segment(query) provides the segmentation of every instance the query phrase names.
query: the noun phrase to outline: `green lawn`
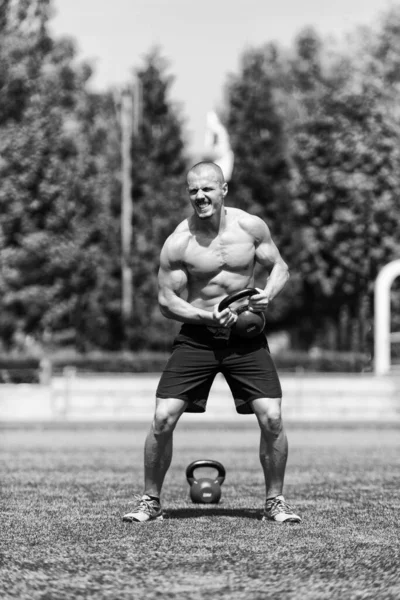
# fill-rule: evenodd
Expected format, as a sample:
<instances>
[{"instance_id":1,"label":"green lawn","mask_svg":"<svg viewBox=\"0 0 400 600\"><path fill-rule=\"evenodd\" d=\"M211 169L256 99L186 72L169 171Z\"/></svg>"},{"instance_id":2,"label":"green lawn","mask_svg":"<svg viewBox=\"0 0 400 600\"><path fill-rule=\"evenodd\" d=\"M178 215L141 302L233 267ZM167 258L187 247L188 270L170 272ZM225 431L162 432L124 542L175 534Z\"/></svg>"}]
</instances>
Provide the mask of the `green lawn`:
<instances>
[{"instance_id":1,"label":"green lawn","mask_svg":"<svg viewBox=\"0 0 400 600\"><path fill-rule=\"evenodd\" d=\"M264 499L263 480L258 460L258 429L252 418L238 418L236 424L210 425L199 416L193 424L182 420L176 431L174 458L164 489L165 520L144 525L122 523L120 516L130 508L133 494L141 492L143 475L142 454L147 425L1 428L1 547L0 598L67 600L79 598L152 600L157 598L249 600L264 599L328 600L400 599L400 428L351 428L287 426L290 448L285 487L286 498L304 519L300 526L260 522ZM227 471L220 505L199 507L190 502L184 470L190 461L210 457L223 463Z\"/></svg>"}]
</instances>

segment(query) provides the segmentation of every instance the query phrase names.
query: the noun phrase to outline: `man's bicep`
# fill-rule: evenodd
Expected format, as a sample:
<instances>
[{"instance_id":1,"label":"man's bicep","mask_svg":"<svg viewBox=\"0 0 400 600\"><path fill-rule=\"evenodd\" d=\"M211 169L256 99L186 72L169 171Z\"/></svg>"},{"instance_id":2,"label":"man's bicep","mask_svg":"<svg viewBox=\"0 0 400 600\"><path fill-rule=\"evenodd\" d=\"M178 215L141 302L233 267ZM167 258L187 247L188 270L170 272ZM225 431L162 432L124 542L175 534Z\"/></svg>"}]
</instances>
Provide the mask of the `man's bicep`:
<instances>
[{"instance_id":1,"label":"man's bicep","mask_svg":"<svg viewBox=\"0 0 400 600\"><path fill-rule=\"evenodd\" d=\"M159 274L159 285L160 291L164 291L166 293L173 293L179 296L186 290L187 284L187 276L185 270L181 267L175 267L177 266L167 269L163 267L160 267Z\"/></svg>"},{"instance_id":2,"label":"man's bicep","mask_svg":"<svg viewBox=\"0 0 400 600\"><path fill-rule=\"evenodd\" d=\"M160 266L158 276L159 294L174 294L179 296L185 292L187 285L187 274L179 252L173 242L173 238L169 237L163 247L160 257Z\"/></svg>"},{"instance_id":3,"label":"man's bicep","mask_svg":"<svg viewBox=\"0 0 400 600\"><path fill-rule=\"evenodd\" d=\"M275 244L272 241L268 243L263 243L258 246L256 250L256 259L258 263L264 266L272 266L278 263L284 263L279 251Z\"/></svg>"},{"instance_id":4,"label":"man's bicep","mask_svg":"<svg viewBox=\"0 0 400 600\"><path fill-rule=\"evenodd\" d=\"M263 230L257 245L256 248L256 261L260 264L264 266L272 266L278 263L286 266L286 264L283 260L277 247L272 239L268 226L264 224Z\"/></svg>"}]
</instances>

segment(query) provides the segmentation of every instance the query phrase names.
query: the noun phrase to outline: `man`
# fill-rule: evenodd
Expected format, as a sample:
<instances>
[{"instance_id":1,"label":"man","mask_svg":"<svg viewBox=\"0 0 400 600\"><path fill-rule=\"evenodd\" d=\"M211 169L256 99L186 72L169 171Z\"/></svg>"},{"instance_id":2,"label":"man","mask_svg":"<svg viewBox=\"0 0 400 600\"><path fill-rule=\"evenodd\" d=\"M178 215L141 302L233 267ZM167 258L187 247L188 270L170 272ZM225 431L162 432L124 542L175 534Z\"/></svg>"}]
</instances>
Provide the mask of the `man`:
<instances>
[{"instance_id":1,"label":"man","mask_svg":"<svg viewBox=\"0 0 400 600\"><path fill-rule=\"evenodd\" d=\"M252 339L239 338L232 328L238 316L229 307L219 312L218 307L221 300L229 294L254 285L254 268L256 262L272 268L264 289L249 299L249 308L255 312L263 312L274 298L283 288L289 277L288 269L271 237L268 227L261 219L238 209L224 207L224 200L228 190L222 171L215 163L202 162L191 168L187 177L188 191L194 214L181 223L166 241L161 251L159 275L159 303L163 316L184 323L174 342L173 351L160 380L156 394L156 408L153 422L145 442L145 487L143 495L135 508L124 516L123 520L133 522L147 522L162 518L160 499L162 485L172 458L172 438L174 429L183 412L204 412L211 384L217 372L223 372L232 392L238 414L256 414L261 431L260 458L265 478L266 500L263 519L281 523L301 521L286 502L282 494L288 450L288 445L281 418L281 387L264 332Z\"/></svg>"}]
</instances>

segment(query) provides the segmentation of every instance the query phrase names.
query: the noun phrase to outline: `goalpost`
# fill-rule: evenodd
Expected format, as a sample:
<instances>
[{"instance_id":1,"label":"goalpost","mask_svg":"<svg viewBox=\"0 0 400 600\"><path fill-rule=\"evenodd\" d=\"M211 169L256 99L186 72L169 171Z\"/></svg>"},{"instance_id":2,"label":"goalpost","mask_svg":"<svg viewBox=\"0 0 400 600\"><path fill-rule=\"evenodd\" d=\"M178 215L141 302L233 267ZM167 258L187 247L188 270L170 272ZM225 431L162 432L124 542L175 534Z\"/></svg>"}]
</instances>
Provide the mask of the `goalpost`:
<instances>
[{"instance_id":1,"label":"goalpost","mask_svg":"<svg viewBox=\"0 0 400 600\"><path fill-rule=\"evenodd\" d=\"M376 375L382 375L386 374L390 371L391 363L391 342L400 342L400 333L390 333L390 292L393 281L400 275L400 259L391 262L381 269L375 282L374 301L374 370Z\"/></svg>"}]
</instances>

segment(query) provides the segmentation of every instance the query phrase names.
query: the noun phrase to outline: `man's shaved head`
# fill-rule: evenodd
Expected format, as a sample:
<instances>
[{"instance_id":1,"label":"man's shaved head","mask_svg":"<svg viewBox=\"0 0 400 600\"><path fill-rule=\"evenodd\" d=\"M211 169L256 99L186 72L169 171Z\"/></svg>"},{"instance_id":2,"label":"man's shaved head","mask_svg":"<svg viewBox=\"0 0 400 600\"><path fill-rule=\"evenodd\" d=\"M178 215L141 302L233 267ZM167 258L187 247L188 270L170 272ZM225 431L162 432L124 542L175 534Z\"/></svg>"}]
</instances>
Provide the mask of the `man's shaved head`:
<instances>
[{"instance_id":1,"label":"man's shaved head","mask_svg":"<svg viewBox=\"0 0 400 600\"><path fill-rule=\"evenodd\" d=\"M194 165L189 171L187 175L187 181L191 174L200 175L206 172L210 172L214 173L217 179L221 186L225 183L224 175L221 168L217 164L210 161L203 161Z\"/></svg>"}]
</instances>

